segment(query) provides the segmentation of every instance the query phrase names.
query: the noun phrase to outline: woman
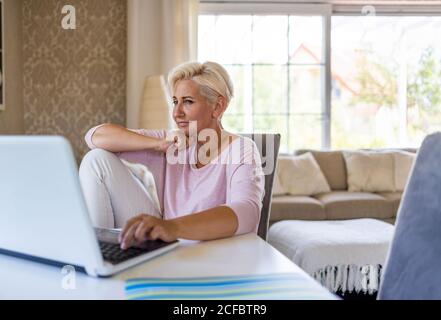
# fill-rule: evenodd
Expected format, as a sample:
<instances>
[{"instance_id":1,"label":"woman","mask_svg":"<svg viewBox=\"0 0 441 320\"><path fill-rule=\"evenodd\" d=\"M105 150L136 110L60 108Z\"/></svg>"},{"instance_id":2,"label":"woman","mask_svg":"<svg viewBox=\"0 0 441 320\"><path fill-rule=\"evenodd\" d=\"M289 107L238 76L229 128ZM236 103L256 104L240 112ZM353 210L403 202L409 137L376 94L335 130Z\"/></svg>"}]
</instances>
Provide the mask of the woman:
<instances>
[{"instance_id":1,"label":"woman","mask_svg":"<svg viewBox=\"0 0 441 320\"><path fill-rule=\"evenodd\" d=\"M89 129L85 139L91 150L84 158L80 168L80 177L92 221L96 227L124 227L119 238L123 249L149 239L161 239L165 241L172 241L178 238L197 240L217 239L257 231L264 192L264 182L259 154L256 146L252 140L228 132L222 129L221 118L233 95L233 88L229 75L223 67L213 61L202 63L185 63L176 67L169 75L168 80L173 96L173 117L181 133L185 134L186 141L176 138L170 141L167 130L132 130L112 124L105 124ZM151 171L155 179L161 209L156 210L150 195L136 177L131 173L120 159L141 163ZM179 144L180 159L186 161L171 161Z\"/></svg>"}]
</instances>

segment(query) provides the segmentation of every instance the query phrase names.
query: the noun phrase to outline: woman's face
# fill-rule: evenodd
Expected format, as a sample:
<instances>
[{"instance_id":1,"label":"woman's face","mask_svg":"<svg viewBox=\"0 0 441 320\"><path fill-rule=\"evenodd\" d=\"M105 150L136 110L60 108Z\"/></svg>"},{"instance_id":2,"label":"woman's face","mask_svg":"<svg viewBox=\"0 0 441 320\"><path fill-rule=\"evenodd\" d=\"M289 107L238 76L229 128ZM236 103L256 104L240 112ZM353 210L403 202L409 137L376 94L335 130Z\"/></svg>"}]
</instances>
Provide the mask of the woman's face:
<instances>
[{"instance_id":1,"label":"woman's face","mask_svg":"<svg viewBox=\"0 0 441 320\"><path fill-rule=\"evenodd\" d=\"M177 82L173 95L173 117L179 129L183 130L188 137L189 131L189 121L196 121L197 129L198 134L202 129L209 128L215 128L217 122L214 117L214 111L213 106L209 104L206 98L200 94L200 86L192 80L182 80Z\"/></svg>"}]
</instances>

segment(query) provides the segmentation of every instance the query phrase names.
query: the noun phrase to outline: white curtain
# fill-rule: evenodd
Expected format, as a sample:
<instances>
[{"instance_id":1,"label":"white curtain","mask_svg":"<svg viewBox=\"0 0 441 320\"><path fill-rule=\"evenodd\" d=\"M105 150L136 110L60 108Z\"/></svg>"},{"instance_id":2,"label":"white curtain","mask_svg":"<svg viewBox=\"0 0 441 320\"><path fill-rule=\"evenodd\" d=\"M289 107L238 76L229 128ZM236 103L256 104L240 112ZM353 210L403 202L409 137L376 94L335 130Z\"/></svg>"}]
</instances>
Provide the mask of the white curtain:
<instances>
[{"instance_id":1,"label":"white curtain","mask_svg":"<svg viewBox=\"0 0 441 320\"><path fill-rule=\"evenodd\" d=\"M144 85L147 77L155 75L166 75L176 65L186 61L192 61L197 59L197 25L199 5L199 0L128 0L127 73L127 126L131 128L139 128L139 118L142 101Z\"/></svg>"},{"instance_id":2,"label":"white curtain","mask_svg":"<svg viewBox=\"0 0 441 320\"><path fill-rule=\"evenodd\" d=\"M186 61L192 61L197 59L197 28L199 0L163 0L163 53L164 53L162 66L164 74L168 73L176 65Z\"/></svg>"}]
</instances>

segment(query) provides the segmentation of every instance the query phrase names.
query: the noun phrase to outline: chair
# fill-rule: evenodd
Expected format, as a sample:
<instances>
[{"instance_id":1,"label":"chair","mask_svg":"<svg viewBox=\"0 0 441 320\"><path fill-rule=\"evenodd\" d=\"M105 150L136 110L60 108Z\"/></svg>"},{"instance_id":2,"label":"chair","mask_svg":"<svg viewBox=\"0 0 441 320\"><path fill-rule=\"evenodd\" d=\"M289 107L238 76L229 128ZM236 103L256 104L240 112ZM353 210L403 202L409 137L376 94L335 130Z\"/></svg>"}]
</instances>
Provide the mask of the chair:
<instances>
[{"instance_id":1,"label":"chair","mask_svg":"<svg viewBox=\"0 0 441 320\"><path fill-rule=\"evenodd\" d=\"M263 240L267 241L267 235L269 224L273 184L280 144L281 134L264 134L254 133L252 134L240 134L243 136L252 139L256 144L259 150L260 155L262 159L262 165L265 176L265 192L258 230L258 234ZM268 156L270 159L265 160Z\"/></svg>"},{"instance_id":2,"label":"chair","mask_svg":"<svg viewBox=\"0 0 441 320\"><path fill-rule=\"evenodd\" d=\"M441 277L440 273L441 257L441 176L440 164L441 154L441 133L436 133L425 138L419 151L398 212L394 235L389 250L380 285L378 299L441 299Z\"/></svg>"}]
</instances>

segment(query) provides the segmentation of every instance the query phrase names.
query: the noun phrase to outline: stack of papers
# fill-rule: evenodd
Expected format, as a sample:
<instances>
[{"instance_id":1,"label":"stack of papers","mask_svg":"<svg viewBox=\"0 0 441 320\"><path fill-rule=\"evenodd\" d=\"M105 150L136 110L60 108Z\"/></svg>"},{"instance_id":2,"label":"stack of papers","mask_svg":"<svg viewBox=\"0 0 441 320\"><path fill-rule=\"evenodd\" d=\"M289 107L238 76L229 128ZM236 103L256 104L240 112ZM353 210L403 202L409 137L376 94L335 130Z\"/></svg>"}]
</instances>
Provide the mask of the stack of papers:
<instances>
[{"instance_id":1,"label":"stack of papers","mask_svg":"<svg viewBox=\"0 0 441 320\"><path fill-rule=\"evenodd\" d=\"M127 280L125 290L127 299L132 300L148 300L152 299L183 300L237 299L254 300L284 300L305 299L309 300L324 299L336 299L336 297L311 279L306 278L303 274L290 273L288 274L270 274L250 276L205 277L193 278L145 278L131 279Z\"/></svg>"}]
</instances>

